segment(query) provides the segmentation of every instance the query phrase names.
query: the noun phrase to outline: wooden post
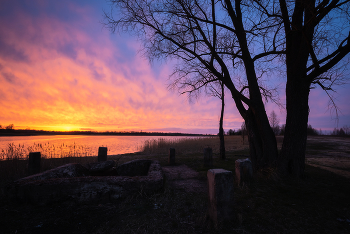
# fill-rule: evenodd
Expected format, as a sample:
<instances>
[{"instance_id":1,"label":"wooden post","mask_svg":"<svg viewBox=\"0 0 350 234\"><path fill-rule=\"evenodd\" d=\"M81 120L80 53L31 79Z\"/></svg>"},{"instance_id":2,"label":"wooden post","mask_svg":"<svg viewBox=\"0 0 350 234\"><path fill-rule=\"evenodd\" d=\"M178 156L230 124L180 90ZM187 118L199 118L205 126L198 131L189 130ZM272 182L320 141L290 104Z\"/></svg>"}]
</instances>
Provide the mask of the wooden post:
<instances>
[{"instance_id":1,"label":"wooden post","mask_svg":"<svg viewBox=\"0 0 350 234\"><path fill-rule=\"evenodd\" d=\"M30 152L29 155L28 170L28 174L31 175L35 174L40 173L41 155L41 153L39 152Z\"/></svg>"},{"instance_id":2,"label":"wooden post","mask_svg":"<svg viewBox=\"0 0 350 234\"><path fill-rule=\"evenodd\" d=\"M98 154L98 162L103 161L107 161L107 147L99 147Z\"/></svg>"},{"instance_id":3,"label":"wooden post","mask_svg":"<svg viewBox=\"0 0 350 234\"><path fill-rule=\"evenodd\" d=\"M175 165L175 148L170 148L169 151L169 164L171 165Z\"/></svg>"},{"instance_id":4,"label":"wooden post","mask_svg":"<svg viewBox=\"0 0 350 234\"><path fill-rule=\"evenodd\" d=\"M205 148L204 151L204 166L207 167L211 167L213 166L212 157L212 148L208 147L209 148Z\"/></svg>"}]
</instances>

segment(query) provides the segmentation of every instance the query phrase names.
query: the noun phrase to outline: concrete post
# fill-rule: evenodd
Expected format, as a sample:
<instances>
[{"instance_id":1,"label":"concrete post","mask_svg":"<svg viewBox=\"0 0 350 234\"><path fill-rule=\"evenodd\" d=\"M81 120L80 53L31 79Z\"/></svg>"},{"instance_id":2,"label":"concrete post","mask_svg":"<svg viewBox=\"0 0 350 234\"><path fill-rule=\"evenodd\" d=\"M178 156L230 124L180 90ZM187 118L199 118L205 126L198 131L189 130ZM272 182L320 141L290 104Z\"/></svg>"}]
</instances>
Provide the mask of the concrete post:
<instances>
[{"instance_id":1,"label":"concrete post","mask_svg":"<svg viewBox=\"0 0 350 234\"><path fill-rule=\"evenodd\" d=\"M170 148L169 151L169 164L171 165L175 165L175 148Z\"/></svg>"},{"instance_id":2,"label":"concrete post","mask_svg":"<svg viewBox=\"0 0 350 234\"><path fill-rule=\"evenodd\" d=\"M107 147L99 147L98 154L98 162L103 161L107 161Z\"/></svg>"},{"instance_id":3,"label":"concrete post","mask_svg":"<svg viewBox=\"0 0 350 234\"><path fill-rule=\"evenodd\" d=\"M251 182L253 177L253 173L252 164L250 159L246 158L247 159L239 159L235 161L235 169L236 181L239 186L250 185Z\"/></svg>"},{"instance_id":4,"label":"concrete post","mask_svg":"<svg viewBox=\"0 0 350 234\"><path fill-rule=\"evenodd\" d=\"M209 207L208 212L209 216L217 227L222 222L228 221L232 221L234 218L234 189L233 172L222 169L210 169L207 173L208 180L209 198Z\"/></svg>"},{"instance_id":5,"label":"concrete post","mask_svg":"<svg viewBox=\"0 0 350 234\"><path fill-rule=\"evenodd\" d=\"M28 171L29 175L31 175L35 174L40 173L41 155L41 153L39 152L30 152L29 154Z\"/></svg>"},{"instance_id":6,"label":"concrete post","mask_svg":"<svg viewBox=\"0 0 350 234\"><path fill-rule=\"evenodd\" d=\"M205 148L204 151L204 166L207 167L211 167L213 166L212 155L212 148L208 147L209 148Z\"/></svg>"}]
</instances>

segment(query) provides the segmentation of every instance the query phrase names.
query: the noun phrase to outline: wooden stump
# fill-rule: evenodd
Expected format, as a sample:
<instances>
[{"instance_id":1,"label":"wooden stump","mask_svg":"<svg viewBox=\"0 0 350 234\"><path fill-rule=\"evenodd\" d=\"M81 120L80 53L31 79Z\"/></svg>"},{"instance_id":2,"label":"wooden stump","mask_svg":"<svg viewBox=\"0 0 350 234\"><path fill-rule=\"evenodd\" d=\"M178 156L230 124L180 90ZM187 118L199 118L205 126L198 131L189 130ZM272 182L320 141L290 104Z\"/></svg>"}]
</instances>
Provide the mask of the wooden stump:
<instances>
[{"instance_id":1,"label":"wooden stump","mask_svg":"<svg viewBox=\"0 0 350 234\"><path fill-rule=\"evenodd\" d=\"M28 174L31 175L35 174L40 173L41 155L41 153L39 152L30 152L29 155L28 170Z\"/></svg>"},{"instance_id":2,"label":"wooden stump","mask_svg":"<svg viewBox=\"0 0 350 234\"><path fill-rule=\"evenodd\" d=\"M103 161L107 161L107 147L99 147L98 154L98 162Z\"/></svg>"},{"instance_id":3,"label":"wooden stump","mask_svg":"<svg viewBox=\"0 0 350 234\"><path fill-rule=\"evenodd\" d=\"M175 165L175 148L170 148L169 151L169 164L171 165Z\"/></svg>"}]
</instances>

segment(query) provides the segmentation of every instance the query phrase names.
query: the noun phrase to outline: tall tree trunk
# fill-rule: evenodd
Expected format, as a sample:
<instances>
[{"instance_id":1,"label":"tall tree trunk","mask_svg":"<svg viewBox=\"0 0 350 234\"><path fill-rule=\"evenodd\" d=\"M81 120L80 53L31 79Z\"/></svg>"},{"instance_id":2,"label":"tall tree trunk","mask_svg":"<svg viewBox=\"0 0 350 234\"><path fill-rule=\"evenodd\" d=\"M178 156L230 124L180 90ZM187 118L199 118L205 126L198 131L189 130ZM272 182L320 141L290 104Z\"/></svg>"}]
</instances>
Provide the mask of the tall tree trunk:
<instances>
[{"instance_id":1,"label":"tall tree trunk","mask_svg":"<svg viewBox=\"0 0 350 234\"><path fill-rule=\"evenodd\" d=\"M307 85L303 85L299 83L294 80L292 80L288 86L286 89L287 109L287 114L283 144L279 160L279 169L280 173L284 176L290 175L294 177L301 178L304 176L305 164L305 156L307 137L307 128L309 111L308 100L309 92L309 88ZM301 86L304 86L302 90L301 91Z\"/></svg>"},{"instance_id":2,"label":"tall tree trunk","mask_svg":"<svg viewBox=\"0 0 350 234\"><path fill-rule=\"evenodd\" d=\"M247 77L248 81L250 98L251 103L244 117L248 134L248 138L250 151L250 155L254 169L256 170L268 167L275 167L277 163L278 152L276 138L270 125L266 112L259 86L257 80L254 63L250 56L249 51L242 50L242 54L245 56L244 63L246 70Z\"/></svg>"},{"instance_id":3,"label":"tall tree trunk","mask_svg":"<svg viewBox=\"0 0 350 234\"><path fill-rule=\"evenodd\" d=\"M308 102L310 90L310 83L306 76L306 70L309 53L308 42L312 40L312 31L308 39L306 39L306 35L310 33L303 30L301 20L303 17L303 10L295 11L293 18L293 29L289 31L286 37L286 45L287 49L286 58L287 72L286 95L286 106L287 114L283 144L278 164L280 173L285 176L291 176L301 178L304 176L305 162L305 156L307 137L307 128L309 112ZM298 2L297 4L302 4Z\"/></svg>"},{"instance_id":4,"label":"tall tree trunk","mask_svg":"<svg viewBox=\"0 0 350 234\"><path fill-rule=\"evenodd\" d=\"M236 101L234 97L236 105L245 121L249 143L250 157L255 171L263 168L270 167L275 167L277 163L277 158L278 154L276 138L271 127L270 126L263 103L260 96L260 100L258 95L255 100L257 100L256 102L251 104L248 110L242 110L242 106L239 105L239 101Z\"/></svg>"},{"instance_id":5,"label":"tall tree trunk","mask_svg":"<svg viewBox=\"0 0 350 234\"><path fill-rule=\"evenodd\" d=\"M221 107L220 124L219 130L220 146L220 157L223 161L224 160L226 159L225 152L225 146L224 135L223 124L224 108L225 104L224 97L224 85L225 84L221 83Z\"/></svg>"},{"instance_id":6,"label":"tall tree trunk","mask_svg":"<svg viewBox=\"0 0 350 234\"><path fill-rule=\"evenodd\" d=\"M246 31L244 27L241 6L241 1L234 1L225 0L226 7L236 31L236 34L241 51L241 55L244 65L248 83L249 95L249 109L245 111L239 111L245 121L248 133L248 137L250 148L250 154L253 166L255 170L262 168L276 166L277 158L278 155L276 138L271 127L270 126L261 94L257 76L255 70L254 60L252 58L249 49ZM238 110L243 109L235 101ZM231 4L234 2L235 7Z\"/></svg>"}]
</instances>

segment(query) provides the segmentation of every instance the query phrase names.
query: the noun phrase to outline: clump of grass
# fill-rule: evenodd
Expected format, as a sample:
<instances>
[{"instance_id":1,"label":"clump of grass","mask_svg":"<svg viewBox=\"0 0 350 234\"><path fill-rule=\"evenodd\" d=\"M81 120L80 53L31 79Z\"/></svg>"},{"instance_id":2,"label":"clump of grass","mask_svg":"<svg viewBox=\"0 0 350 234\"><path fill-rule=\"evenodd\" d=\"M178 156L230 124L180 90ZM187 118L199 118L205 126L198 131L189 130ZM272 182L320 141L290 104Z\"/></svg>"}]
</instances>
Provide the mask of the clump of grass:
<instances>
[{"instance_id":1,"label":"clump of grass","mask_svg":"<svg viewBox=\"0 0 350 234\"><path fill-rule=\"evenodd\" d=\"M27 150L24 146L19 144L18 146L13 143L9 143L7 148L2 150L0 154L0 159L5 160L13 160L26 159L28 155L27 154Z\"/></svg>"}]
</instances>

